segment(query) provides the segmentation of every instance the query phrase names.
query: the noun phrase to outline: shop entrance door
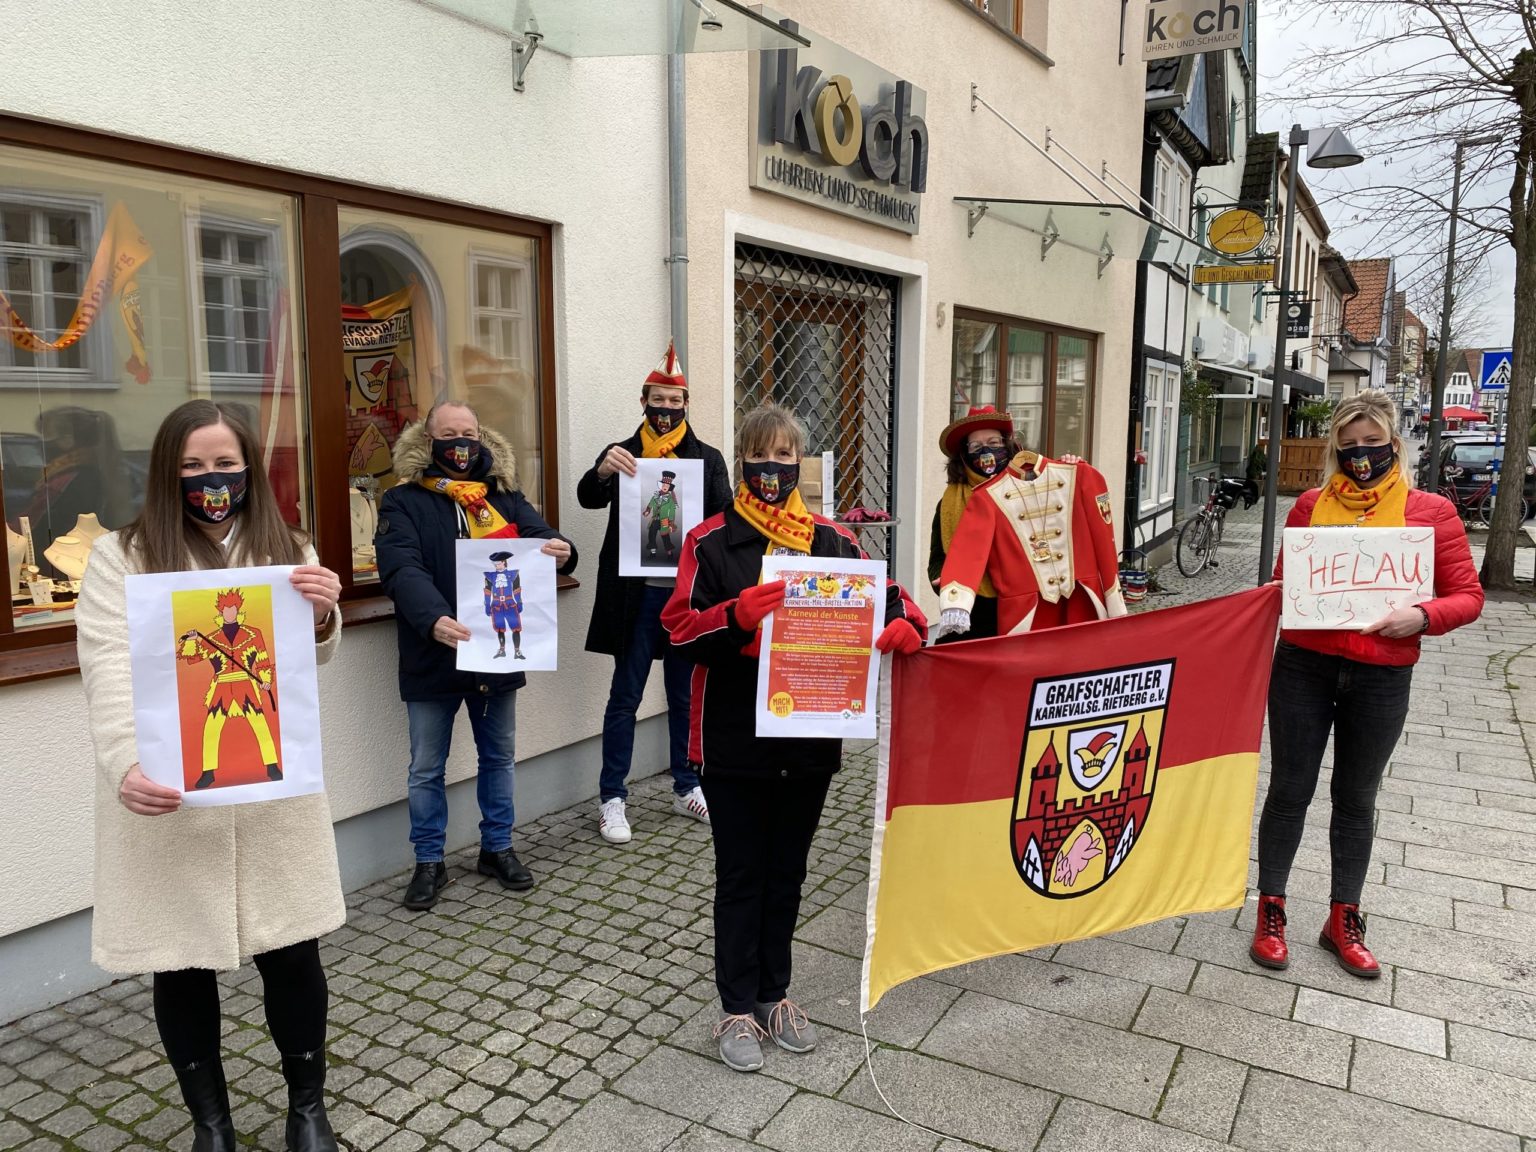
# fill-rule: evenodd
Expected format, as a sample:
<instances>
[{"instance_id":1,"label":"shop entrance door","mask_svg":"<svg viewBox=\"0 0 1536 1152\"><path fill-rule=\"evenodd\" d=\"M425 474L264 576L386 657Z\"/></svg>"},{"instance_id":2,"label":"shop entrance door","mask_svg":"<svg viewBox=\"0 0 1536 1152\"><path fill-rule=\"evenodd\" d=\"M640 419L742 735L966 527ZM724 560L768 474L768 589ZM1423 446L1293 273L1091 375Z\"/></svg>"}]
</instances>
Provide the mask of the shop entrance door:
<instances>
[{"instance_id":1,"label":"shop entrance door","mask_svg":"<svg viewBox=\"0 0 1536 1152\"><path fill-rule=\"evenodd\" d=\"M738 427L744 414L769 399L794 409L809 429L808 454L834 452L836 476L835 508L839 517L854 507L885 510L895 518L895 362L898 279L880 273L749 244L737 244L735 256L735 416ZM869 556L888 561L894 553L896 528L854 528Z\"/></svg>"}]
</instances>

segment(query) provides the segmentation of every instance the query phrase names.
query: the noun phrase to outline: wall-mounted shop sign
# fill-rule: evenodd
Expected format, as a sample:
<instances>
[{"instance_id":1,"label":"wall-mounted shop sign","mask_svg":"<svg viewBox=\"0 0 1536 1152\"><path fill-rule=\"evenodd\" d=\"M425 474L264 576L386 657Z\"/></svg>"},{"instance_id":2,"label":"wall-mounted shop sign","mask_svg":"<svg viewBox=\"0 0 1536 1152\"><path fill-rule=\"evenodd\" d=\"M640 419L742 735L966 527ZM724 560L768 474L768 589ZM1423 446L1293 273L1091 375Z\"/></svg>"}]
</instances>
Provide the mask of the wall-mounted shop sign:
<instances>
[{"instance_id":1,"label":"wall-mounted shop sign","mask_svg":"<svg viewBox=\"0 0 1536 1152\"><path fill-rule=\"evenodd\" d=\"M925 189L929 150L928 130L923 117L927 97L920 89L818 35L808 33L813 43L807 48L760 52L750 92L751 186L911 234L919 232L921 195ZM795 32L796 24L762 8L761 12Z\"/></svg>"},{"instance_id":2,"label":"wall-mounted shop sign","mask_svg":"<svg viewBox=\"0 0 1536 1152\"><path fill-rule=\"evenodd\" d=\"M1285 305L1284 316L1287 339L1297 339L1309 337L1312 313L1312 301L1293 301Z\"/></svg>"},{"instance_id":3,"label":"wall-mounted shop sign","mask_svg":"<svg viewBox=\"0 0 1536 1152\"><path fill-rule=\"evenodd\" d=\"M1194 270L1194 282L1201 285L1211 284L1265 283L1273 280L1275 276L1275 264L1272 262L1251 264L1198 266Z\"/></svg>"},{"instance_id":4,"label":"wall-mounted shop sign","mask_svg":"<svg viewBox=\"0 0 1536 1152\"><path fill-rule=\"evenodd\" d=\"M1196 53L1216 52L1231 48L1242 48L1245 43L1246 0L1148 0L1142 50L1142 61L1171 58Z\"/></svg>"}]
</instances>

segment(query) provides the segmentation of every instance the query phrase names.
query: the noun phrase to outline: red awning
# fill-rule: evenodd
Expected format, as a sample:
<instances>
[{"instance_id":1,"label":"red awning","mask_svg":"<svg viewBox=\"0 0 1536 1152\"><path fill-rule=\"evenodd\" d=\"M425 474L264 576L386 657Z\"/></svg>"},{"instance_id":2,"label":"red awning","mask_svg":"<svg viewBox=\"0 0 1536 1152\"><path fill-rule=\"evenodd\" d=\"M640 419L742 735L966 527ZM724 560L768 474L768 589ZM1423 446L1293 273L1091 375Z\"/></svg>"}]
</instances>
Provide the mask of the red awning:
<instances>
[{"instance_id":1,"label":"red awning","mask_svg":"<svg viewBox=\"0 0 1536 1152\"><path fill-rule=\"evenodd\" d=\"M1488 419L1482 412L1459 406L1452 406L1444 409L1443 416L1447 419L1460 420L1464 422L1484 422Z\"/></svg>"}]
</instances>

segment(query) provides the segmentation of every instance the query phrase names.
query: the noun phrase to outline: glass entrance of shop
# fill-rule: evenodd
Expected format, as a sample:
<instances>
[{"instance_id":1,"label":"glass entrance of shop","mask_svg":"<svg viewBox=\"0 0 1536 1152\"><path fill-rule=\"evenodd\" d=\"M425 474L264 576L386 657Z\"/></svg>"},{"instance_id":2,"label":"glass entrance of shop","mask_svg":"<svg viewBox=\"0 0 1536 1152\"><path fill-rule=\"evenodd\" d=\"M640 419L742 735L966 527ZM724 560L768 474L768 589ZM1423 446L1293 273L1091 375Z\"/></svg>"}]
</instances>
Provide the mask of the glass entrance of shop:
<instances>
[{"instance_id":1,"label":"glass entrance of shop","mask_svg":"<svg viewBox=\"0 0 1536 1152\"><path fill-rule=\"evenodd\" d=\"M898 279L880 273L750 244L737 244L735 256L736 281L734 319L736 421L769 399L794 409L809 429L808 455L831 451L835 456L835 508L839 519L854 508L885 511L894 518L895 433L894 388ZM888 561L894 553L895 525L859 527L853 527L868 555Z\"/></svg>"}]
</instances>

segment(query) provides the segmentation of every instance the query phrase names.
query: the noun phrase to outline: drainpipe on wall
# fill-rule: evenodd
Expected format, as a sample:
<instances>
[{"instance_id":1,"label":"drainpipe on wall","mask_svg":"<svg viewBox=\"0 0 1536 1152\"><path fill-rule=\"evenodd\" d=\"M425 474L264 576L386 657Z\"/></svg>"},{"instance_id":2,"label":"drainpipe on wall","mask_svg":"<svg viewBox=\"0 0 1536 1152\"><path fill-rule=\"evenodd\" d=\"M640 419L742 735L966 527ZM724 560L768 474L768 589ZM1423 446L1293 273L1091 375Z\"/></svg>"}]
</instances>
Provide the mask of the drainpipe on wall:
<instances>
[{"instance_id":1,"label":"drainpipe on wall","mask_svg":"<svg viewBox=\"0 0 1536 1152\"><path fill-rule=\"evenodd\" d=\"M667 260L670 271L670 311L671 333L677 355L685 375L691 371L688 355L688 322L686 140L686 59L682 54L672 53L667 60L668 167L670 242Z\"/></svg>"},{"instance_id":2,"label":"drainpipe on wall","mask_svg":"<svg viewBox=\"0 0 1536 1152\"><path fill-rule=\"evenodd\" d=\"M1137 535L1139 512L1139 472L1135 457L1141 446L1140 423L1143 415L1145 376L1145 330L1148 290L1148 263L1137 260L1133 308L1133 328L1127 437L1126 474L1121 549L1129 551L1138 547ZM1139 184L1142 197L1151 203L1155 159L1162 138L1144 117L1142 163Z\"/></svg>"}]
</instances>

